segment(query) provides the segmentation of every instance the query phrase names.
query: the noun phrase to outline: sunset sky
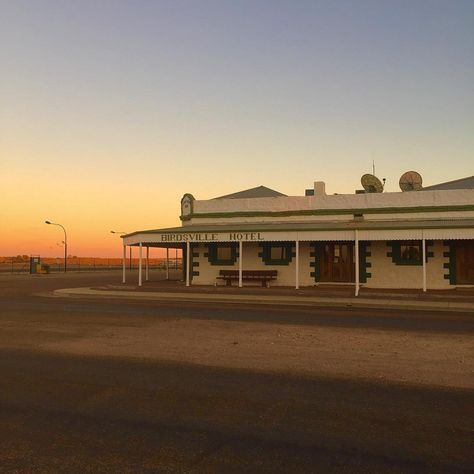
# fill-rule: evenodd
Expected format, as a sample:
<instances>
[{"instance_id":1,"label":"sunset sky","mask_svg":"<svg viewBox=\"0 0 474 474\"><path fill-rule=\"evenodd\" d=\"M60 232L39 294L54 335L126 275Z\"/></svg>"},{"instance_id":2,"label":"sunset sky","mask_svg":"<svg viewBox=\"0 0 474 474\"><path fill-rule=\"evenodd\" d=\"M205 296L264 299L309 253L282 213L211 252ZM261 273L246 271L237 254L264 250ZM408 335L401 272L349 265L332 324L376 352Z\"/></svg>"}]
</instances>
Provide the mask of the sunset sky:
<instances>
[{"instance_id":1,"label":"sunset sky","mask_svg":"<svg viewBox=\"0 0 474 474\"><path fill-rule=\"evenodd\" d=\"M86 256L120 256L120 239L109 230L128 231L179 225L180 197L189 191L198 199L206 199L263 184L289 195L301 195L316 180L326 181L327 192L351 192L360 187L360 176L372 170L372 158L376 163L376 174L387 179L386 191L398 191L398 178L405 170L419 170L426 185L474 175L474 2L470 0L308 0L166 0L54 0L0 0L0 227L0 255L39 254L46 257L60 255L61 229L43 224L46 219L63 224L68 230L70 254Z\"/></svg>"}]
</instances>

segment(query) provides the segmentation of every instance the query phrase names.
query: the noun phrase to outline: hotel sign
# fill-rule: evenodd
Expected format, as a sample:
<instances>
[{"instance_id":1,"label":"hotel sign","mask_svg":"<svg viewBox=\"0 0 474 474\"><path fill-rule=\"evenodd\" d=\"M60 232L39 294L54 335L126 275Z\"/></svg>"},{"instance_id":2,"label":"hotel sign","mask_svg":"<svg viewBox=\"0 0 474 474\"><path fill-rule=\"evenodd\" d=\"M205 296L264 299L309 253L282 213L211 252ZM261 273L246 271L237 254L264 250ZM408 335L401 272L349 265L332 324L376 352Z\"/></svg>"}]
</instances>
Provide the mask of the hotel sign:
<instances>
[{"instance_id":1,"label":"hotel sign","mask_svg":"<svg viewBox=\"0 0 474 474\"><path fill-rule=\"evenodd\" d=\"M236 232L214 233L195 233L192 232L188 233L175 233L159 234L159 241L164 243L187 242L207 242L230 241L264 241L266 240L263 233L259 232Z\"/></svg>"},{"instance_id":2,"label":"hotel sign","mask_svg":"<svg viewBox=\"0 0 474 474\"><path fill-rule=\"evenodd\" d=\"M355 238L354 230L344 230L296 231L288 230L286 231L278 231L252 232L248 231L208 232L158 232L138 234L124 238L124 245L138 245L140 242L146 246L148 243L161 244L165 247L189 243L224 242L246 242L250 243L283 241L353 241ZM361 231L359 238L363 240ZM387 238L383 240L392 240Z\"/></svg>"}]
</instances>

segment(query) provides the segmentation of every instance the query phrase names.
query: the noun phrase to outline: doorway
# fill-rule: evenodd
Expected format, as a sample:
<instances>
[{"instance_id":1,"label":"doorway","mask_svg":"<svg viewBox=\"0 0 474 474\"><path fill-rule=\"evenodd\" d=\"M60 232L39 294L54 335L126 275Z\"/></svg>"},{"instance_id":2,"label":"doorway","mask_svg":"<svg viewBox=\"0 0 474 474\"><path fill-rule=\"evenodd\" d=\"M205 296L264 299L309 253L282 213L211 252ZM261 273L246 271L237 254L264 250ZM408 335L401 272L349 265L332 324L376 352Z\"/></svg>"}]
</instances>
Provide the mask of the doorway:
<instances>
[{"instance_id":1,"label":"doorway","mask_svg":"<svg viewBox=\"0 0 474 474\"><path fill-rule=\"evenodd\" d=\"M474 284L474 240L457 240L455 244L456 254L456 284Z\"/></svg>"},{"instance_id":2,"label":"doorway","mask_svg":"<svg viewBox=\"0 0 474 474\"><path fill-rule=\"evenodd\" d=\"M320 245L319 258L319 264L320 268L319 275L319 281L324 282L355 282L354 247L354 242L321 242Z\"/></svg>"}]
</instances>

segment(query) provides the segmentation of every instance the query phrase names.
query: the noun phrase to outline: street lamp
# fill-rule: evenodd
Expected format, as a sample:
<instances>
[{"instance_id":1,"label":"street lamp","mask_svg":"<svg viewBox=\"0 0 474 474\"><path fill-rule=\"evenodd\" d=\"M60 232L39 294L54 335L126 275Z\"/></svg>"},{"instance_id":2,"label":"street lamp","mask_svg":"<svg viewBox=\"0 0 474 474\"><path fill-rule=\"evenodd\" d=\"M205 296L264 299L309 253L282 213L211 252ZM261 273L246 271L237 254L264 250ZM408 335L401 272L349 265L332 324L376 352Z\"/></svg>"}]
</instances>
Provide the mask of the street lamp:
<instances>
[{"instance_id":1,"label":"street lamp","mask_svg":"<svg viewBox=\"0 0 474 474\"><path fill-rule=\"evenodd\" d=\"M129 255L129 269L132 270L132 246L130 246ZM113 234L118 234L123 235L127 234L127 232L123 232L115 231L111 230L110 232Z\"/></svg>"},{"instance_id":2,"label":"street lamp","mask_svg":"<svg viewBox=\"0 0 474 474\"><path fill-rule=\"evenodd\" d=\"M54 225L58 226L62 228L64 232L64 272L68 271L67 270L67 236L65 228L61 224L55 223L49 221L45 221L46 224L50 225Z\"/></svg>"}]
</instances>

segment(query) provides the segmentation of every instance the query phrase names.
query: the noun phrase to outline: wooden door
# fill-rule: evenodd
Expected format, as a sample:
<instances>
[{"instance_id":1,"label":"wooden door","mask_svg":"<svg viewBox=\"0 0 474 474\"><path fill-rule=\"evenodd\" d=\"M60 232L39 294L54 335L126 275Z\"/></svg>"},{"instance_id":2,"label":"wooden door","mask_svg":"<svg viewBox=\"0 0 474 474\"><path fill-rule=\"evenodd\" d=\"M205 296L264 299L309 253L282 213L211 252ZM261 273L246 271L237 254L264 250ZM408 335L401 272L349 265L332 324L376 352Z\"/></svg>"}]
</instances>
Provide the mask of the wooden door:
<instances>
[{"instance_id":1,"label":"wooden door","mask_svg":"<svg viewBox=\"0 0 474 474\"><path fill-rule=\"evenodd\" d=\"M458 240L456 243L456 284L474 284L474 240Z\"/></svg>"},{"instance_id":2,"label":"wooden door","mask_svg":"<svg viewBox=\"0 0 474 474\"><path fill-rule=\"evenodd\" d=\"M354 244L351 242L332 242L328 243L322 243L320 255L320 281L329 282L355 282L355 271L353 255L354 253Z\"/></svg>"}]
</instances>

